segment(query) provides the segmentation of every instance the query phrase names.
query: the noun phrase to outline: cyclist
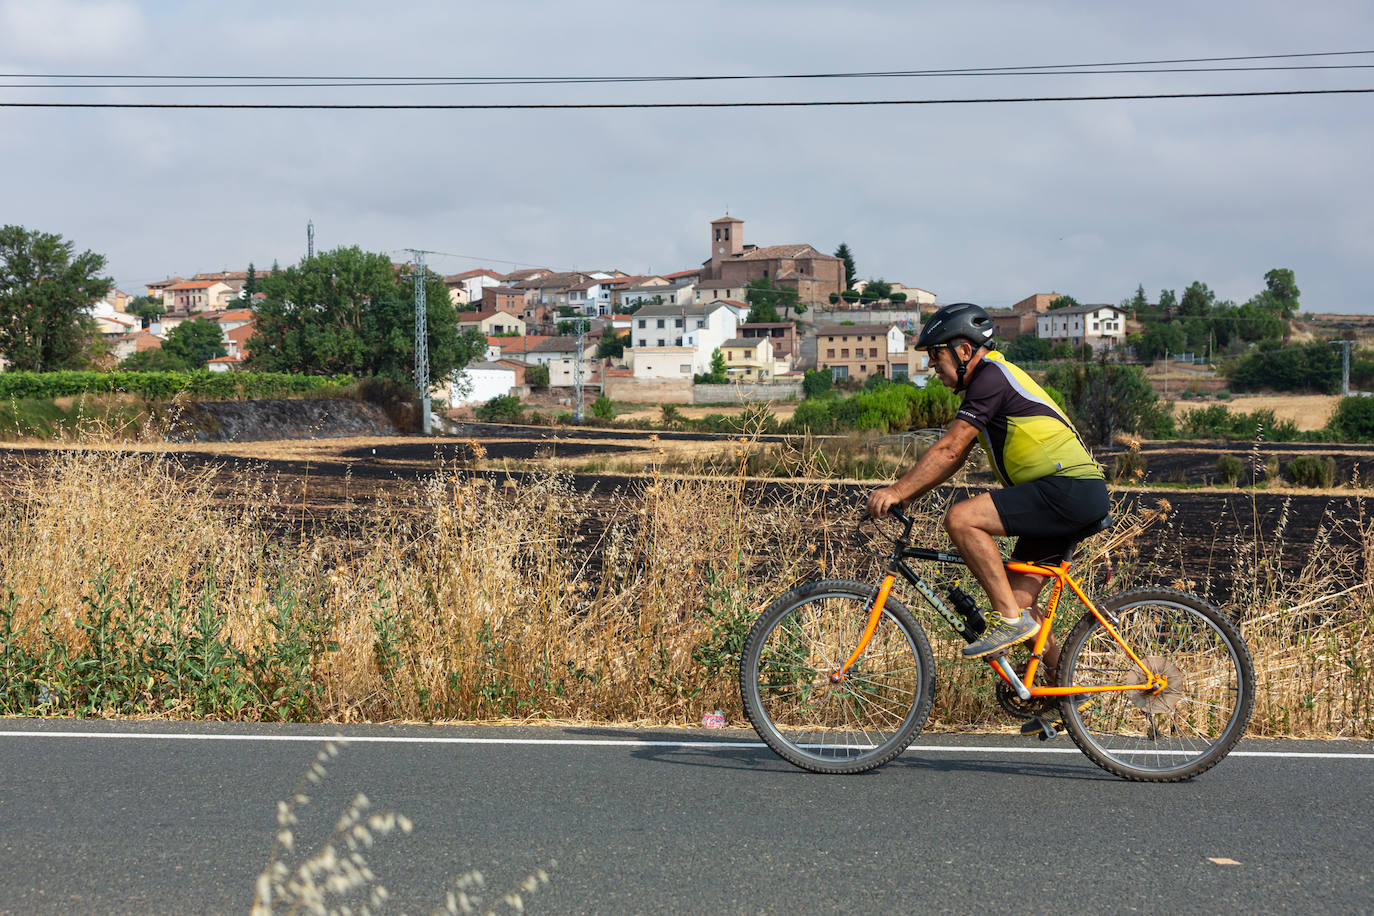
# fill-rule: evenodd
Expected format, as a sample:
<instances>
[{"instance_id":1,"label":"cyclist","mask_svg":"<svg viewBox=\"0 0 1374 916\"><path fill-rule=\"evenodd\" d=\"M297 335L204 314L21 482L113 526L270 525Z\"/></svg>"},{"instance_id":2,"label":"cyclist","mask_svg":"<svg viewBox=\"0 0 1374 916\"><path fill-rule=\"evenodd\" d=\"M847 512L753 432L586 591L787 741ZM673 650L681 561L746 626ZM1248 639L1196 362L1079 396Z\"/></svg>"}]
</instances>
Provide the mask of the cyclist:
<instances>
[{"instance_id":1,"label":"cyclist","mask_svg":"<svg viewBox=\"0 0 1374 916\"><path fill-rule=\"evenodd\" d=\"M1042 615L1035 602L1047 578L1006 572L994 537L1017 536L1013 560L1060 563L1072 542L1072 535L1107 516L1109 506L1104 476L1064 412L1028 375L992 348L993 322L984 309L970 302L943 306L924 325L914 347L927 352L932 369L945 385L964 395L956 416L942 437L892 485L872 491L866 507L871 516L881 519L891 507L923 495L951 477L964 463L976 440L982 444L1004 488L955 502L944 517L944 528L990 599L994 612L982 637L962 650L967 659L991 655L1037 635ZM1058 664L1058 646L1048 641L1042 661L1051 677Z\"/></svg>"}]
</instances>

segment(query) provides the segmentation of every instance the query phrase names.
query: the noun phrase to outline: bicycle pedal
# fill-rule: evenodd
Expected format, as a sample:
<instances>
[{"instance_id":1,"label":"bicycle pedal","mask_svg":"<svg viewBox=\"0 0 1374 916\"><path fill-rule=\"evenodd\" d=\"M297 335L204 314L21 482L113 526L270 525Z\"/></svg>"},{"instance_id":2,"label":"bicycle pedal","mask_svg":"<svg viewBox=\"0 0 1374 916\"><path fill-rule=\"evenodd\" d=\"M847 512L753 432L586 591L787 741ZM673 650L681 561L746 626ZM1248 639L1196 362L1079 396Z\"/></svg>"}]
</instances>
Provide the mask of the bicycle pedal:
<instances>
[{"instance_id":1,"label":"bicycle pedal","mask_svg":"<svg viewBox=\"0 0 1374 916\"><path fill-rule=\"evenodd\" d=\"M1021 734L1028 737L1033 735L1044 741L1050 740L1060 734L1060 730L1050 721L1040 716L1036 716L1021 726Z\"/></svg>"}]
</instances>

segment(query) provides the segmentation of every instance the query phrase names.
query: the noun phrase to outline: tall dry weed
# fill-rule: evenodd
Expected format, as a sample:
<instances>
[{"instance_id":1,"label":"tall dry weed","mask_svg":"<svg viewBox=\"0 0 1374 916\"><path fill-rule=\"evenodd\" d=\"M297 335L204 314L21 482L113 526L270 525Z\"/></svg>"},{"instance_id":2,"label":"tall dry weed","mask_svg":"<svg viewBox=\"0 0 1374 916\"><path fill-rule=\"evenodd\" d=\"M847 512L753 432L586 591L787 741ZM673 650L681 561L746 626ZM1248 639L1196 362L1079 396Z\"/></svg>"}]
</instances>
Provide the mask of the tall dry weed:
<instances>
[{"instance_id":1,"label":"tall dry weed","mask_svg":"<svg viewBox=\"0 0 1374 916\"><path fill-rule=\"evenodd\" d=\"M766 486L745 476L754 442L742 437L730 472L688 480L652 473L615 492L578 492L570 477L548 474L495 479L462 465L448 467L401 497L347 510L319 528L284 531L268 510L284 501L267 483L238 482L227 499L214 469L185 466L168 457L103 450L59 451L23 480L0 518L0 712L354 721L542 719L696 724L704 711L724 710L731 721L742 721L735 678L738 654L752 619L778 595L808 578L876 576L882 562L882 547L851 540L856 513L831 485ZM1341 550L1327 530L1308 551L1300 573L1284 573L1282 524L1231 545L1218 560L1249 571L1224 609L1241 622L1257 661L1261 690L1252 729L1263 734L1374 736L1370 615L1374 598L1362 572L1374 558L1374 530L1357 501L1346 523L1359 526L1361 551ZM958 644L938 619L926 614L939 672L934 724L950 727L1002 725L985 668L961 663ZM942 544L940 499L917 507L922 542ZM1161 571L1125 551L1113 589ZM935 573L937 589L953 583L952 569ZM1078 615L1070 602L1057 623L1065 628ZM920 599L908 592L902 599L917 612Z\"/></svg>"}]
</instances>

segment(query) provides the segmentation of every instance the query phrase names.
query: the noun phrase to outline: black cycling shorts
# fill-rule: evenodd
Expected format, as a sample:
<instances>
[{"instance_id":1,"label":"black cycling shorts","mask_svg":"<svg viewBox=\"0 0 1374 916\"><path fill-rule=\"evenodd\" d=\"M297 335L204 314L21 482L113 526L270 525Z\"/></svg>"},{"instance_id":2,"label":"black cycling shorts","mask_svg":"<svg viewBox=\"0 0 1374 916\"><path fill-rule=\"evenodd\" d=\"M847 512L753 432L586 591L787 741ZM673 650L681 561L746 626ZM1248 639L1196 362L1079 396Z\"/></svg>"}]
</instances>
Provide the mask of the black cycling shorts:
<instances>
[{"instance_id":1,"label":"black cycling shorts","mask_svg":"<svg viewBox=\"0 0 1374 916\"><path fill-rule=\"evenodd\" d=\"M1037 480L993 491L990 494L1005 531L1019 537L1010 558L1022 561L1056 564L1061 562L1074 542L1072 535L1106 517L1109 511L1107 487L1103 479L1048 476Z\"/></svg>"}]
</instances>

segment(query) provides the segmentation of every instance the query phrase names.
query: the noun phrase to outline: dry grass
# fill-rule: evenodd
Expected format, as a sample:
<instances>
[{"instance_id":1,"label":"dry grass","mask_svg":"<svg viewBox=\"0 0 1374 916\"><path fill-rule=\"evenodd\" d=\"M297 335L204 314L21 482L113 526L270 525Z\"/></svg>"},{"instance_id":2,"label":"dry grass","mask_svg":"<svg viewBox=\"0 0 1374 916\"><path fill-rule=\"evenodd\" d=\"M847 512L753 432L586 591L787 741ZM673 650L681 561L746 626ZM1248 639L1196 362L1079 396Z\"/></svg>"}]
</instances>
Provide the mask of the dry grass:
<instances>
[{"instance_id":1,"label":"dry grass","mask_svg":"<svg viewBox=\"0 0 1374 916\"><path fill-rule=\"evenodd\" d=\"M1234 414L1272 410L1276 419L1280 421L1291 421L1299 431L1310 431L1324 428L1341 400L1340 395L1236 395L1222 401L1200 401L1179 399L1174 402L1174 415L1180 419L1186 411L1213 403L1222 403Z\"/></svg>"},{"instance_id":2,"label":"dry grass","mask_svg":"<svg viewBox=\"0 0 1374 916\"><path fill-rule=\"evenodd\" d=\"M849 540L855 515L826 484L796 489L777 503L751 502L743 477L755 445L743 442L734 468L690 481L656 473L613 495L609 524L557 473L520 487L496 484L451 466L399 499L347 515L347 532L285 538L270 533L258 508L280 500L267 491L229 511L217 502L209 471L189 471L163 455L94 449L58 452L20 486L0 519L0 712L336 721L553 719L692 725L709 709L742 721L734 670L748 625L776 595L819 575L873 578L881 561ZM1245 626L1261 678L1254 733L1374 738L1374 702L1368 682L1374 659L1374 592L1362 577L1374 553L1371 522L1356 512L1363 551L1345 554L1324 537L1307 546L1308 566L1292 578L1280 572L1283 526L1254 542L1235 542L1226 561L1250 572L1227 611ZM985 668L956 662L958 645L929 617L940 676L933 725L948 728L1002 726ZM1119 553L1117 588L1153 568L1127 549ZM926 541L937 541L939 506L931 504L921 518Z\"/></svg>"}]
</instances>

